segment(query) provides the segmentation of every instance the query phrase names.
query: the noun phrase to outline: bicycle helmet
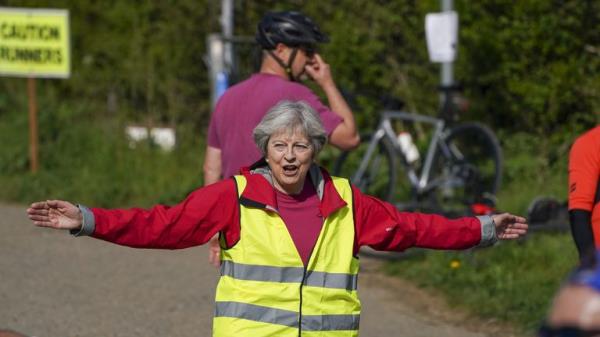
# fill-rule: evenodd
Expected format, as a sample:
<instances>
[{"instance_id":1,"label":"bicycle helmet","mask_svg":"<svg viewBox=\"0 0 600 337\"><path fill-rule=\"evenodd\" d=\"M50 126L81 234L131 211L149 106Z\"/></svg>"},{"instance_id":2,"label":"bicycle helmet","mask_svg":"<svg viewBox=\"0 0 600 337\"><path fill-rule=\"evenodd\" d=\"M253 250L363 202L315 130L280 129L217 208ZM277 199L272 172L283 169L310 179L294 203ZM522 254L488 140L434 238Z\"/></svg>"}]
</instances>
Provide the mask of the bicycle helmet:
<instances>
[{"instance_id":1,"label":"bicycle helmet","mask_svg":"<svg viewBox=\"0 0 600 337\"><path fill-rule=\"evenodd\" d=\"M320 31L319 27L309 18L300 12L292 11L285 11L281 12L268 12L262 19L258 25L257 30L256 41L263 49L272 50L279 43L292 47L313 47L319 43L325 43L329 41L328 37Z\"/></svg>"}]
</instances>

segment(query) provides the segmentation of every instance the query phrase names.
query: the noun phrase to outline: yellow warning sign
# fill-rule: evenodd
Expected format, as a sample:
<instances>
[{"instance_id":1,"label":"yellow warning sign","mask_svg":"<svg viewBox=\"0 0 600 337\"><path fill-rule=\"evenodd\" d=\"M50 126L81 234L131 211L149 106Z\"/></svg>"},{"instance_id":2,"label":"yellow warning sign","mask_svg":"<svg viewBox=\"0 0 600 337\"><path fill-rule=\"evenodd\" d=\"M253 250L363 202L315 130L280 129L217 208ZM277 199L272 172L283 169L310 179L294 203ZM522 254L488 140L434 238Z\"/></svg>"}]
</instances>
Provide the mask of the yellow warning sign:
<instances>
[{"instance_id":1,"label":"yellow warning sign","mask_svg":"<svg viewBox=\"0 0 600 337\"><path fill-rule=\"evenodd\" d=\"M0 7L0 75L31 77L62 78L69 77L71 68L70 51L69 16L68 10L54 9L37 9Z\"/></svg>"}]
</instances>

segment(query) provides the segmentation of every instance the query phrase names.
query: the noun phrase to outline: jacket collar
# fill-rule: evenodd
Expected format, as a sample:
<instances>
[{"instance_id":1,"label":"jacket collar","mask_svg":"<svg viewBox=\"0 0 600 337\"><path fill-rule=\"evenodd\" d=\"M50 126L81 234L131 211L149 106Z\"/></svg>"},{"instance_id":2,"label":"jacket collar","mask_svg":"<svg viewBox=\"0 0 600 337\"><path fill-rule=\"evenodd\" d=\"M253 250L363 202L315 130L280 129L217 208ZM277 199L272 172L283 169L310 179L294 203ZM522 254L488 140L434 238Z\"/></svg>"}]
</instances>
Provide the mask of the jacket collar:
<instances>
[{"instance_id":1,"label":"jacket collar","mask_svg":"<svg viewBox=\"0 0 600 337\"><path fill-rule=\"evenodd\" d=\"M240 202L247 206L269 209L273 211L277 211L276 193L273 184L271 172L264 158L263 158L251 166L242 168L241 173L247 180L247 184L240 198ZM325 218L335 211L347 205L336 189L330 176L326 170L313 163L310 168L308 175L315 188L320 201L320 211Z\"/></svg>"}]
</instances>

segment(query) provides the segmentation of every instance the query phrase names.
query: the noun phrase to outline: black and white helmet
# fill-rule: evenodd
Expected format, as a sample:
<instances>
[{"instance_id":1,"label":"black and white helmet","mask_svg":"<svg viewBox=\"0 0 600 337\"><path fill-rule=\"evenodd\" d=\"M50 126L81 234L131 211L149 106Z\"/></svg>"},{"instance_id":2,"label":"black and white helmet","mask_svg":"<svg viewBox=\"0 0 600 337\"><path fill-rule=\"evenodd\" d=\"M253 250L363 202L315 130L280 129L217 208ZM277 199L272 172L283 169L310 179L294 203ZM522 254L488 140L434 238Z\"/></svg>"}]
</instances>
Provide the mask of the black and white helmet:
<instances>
[{"instance_id":1,"label":"black and white helmet","mask_svg":"<svg viewBox=\"0 0 600 337\"><path fill-rule=\"evenodd\" d=\"M285 11L281 12L268 12L262 19L258 25L256 40L259 45L264 49L270 50L275 48L279 42L287 46L294 47L314 47L319 43L325 43L329 41L328 37L320 31L319 27L309 18L303 14L295 11Z\"/></svg>"}]
</instances>

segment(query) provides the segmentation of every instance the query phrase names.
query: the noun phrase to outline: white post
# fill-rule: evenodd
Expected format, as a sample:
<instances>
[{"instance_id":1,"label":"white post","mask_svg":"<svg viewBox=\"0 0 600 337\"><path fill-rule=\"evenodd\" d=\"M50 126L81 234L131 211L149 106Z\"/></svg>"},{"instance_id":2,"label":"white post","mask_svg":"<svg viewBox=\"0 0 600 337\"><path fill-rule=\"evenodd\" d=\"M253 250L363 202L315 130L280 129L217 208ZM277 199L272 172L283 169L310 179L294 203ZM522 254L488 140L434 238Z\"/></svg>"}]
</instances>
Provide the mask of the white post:
<instances>
[{"instance_id":1,"label":"white post","mask_svg":"<svg viewBox=\"0 0 600 337\"><path fill-rule=\"evenodd\" d=\"M443 62L441 69L441 86L449 86L454 83L453 74L453 62ZM444 12L453 10L453 0L441 0L442 11Z\"/></svg>"},{"instance_id":2,"label":"white post","mask_svg":"<svg viewBox=\"0 0 600 337\"><path fill-rule=\"evenodd\" d=\"M211 33L207 38L207 47L208 51L207 60L211 84L211 99L212 107L214 108L218 99L229 86L229 76L232 70L233 64L233 49L231 40L233 36L233 30L234 0L221 0L221 14L219 20L221 27L221 33Z\"/></svg>"},{"instance_id":3,"label":"white post","mask_svg":"<svg viewBox=\"0 0 600 337\"><path fill-rule=\"evenodd\" d=\"M224 46L222 37L220 34L212 33L207 38L207 43L208 51L207 60L211 85L211 99L212 107L214 108L218 99L224 90L223 83L227 82L225 77L224 50Z\"/></svg>"}]
</instances>

